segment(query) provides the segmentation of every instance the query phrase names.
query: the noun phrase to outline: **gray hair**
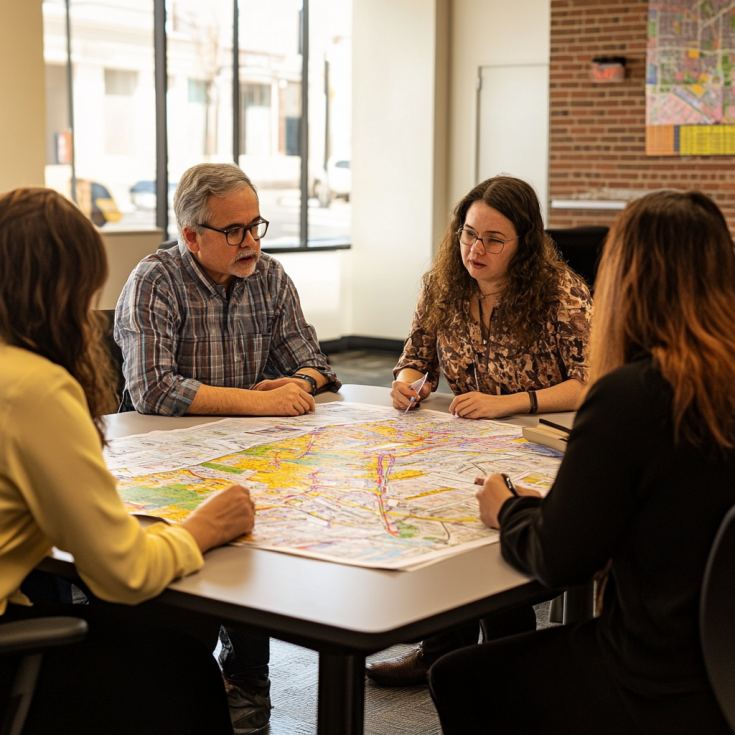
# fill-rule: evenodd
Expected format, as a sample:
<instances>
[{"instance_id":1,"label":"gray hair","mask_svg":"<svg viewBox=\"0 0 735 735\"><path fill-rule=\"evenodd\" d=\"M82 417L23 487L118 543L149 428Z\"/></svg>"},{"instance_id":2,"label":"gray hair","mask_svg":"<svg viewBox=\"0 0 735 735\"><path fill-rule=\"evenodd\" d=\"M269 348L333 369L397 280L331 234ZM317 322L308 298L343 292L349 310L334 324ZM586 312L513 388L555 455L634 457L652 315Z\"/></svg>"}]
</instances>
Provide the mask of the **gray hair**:
<instances>
[{"instance_id":1,"label":"gray hair","mask_svg":"<svg viewBox=\"0 0 735 735\"><path fill-rule=\"evenodd\" d=\"M182 176L175 192L173 204L181 241L183 228L188 226L201 234L200 223L206 223L212 215L207 203L210 196L225 197L244 188L250 188L257 196L257 190L247 175L235 163L202 163L189 168Z\"/></svg>"}]
</instances>

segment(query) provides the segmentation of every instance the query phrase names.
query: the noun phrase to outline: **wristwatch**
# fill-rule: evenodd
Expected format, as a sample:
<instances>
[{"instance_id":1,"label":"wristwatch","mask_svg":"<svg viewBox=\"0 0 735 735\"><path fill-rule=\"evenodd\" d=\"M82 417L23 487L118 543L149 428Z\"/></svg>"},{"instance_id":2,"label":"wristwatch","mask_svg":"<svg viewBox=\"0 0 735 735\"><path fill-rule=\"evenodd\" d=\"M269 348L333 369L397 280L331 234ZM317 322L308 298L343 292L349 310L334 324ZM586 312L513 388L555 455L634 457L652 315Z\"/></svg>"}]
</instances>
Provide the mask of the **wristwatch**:
<instances>
[{"instance_id":1,"label":"wristwatch","mask_svg":"<svg viewBox=\"0 0 735 735\"><path fill-rule=\"evenodd\" d=\"M303 373L299 373L292 376L292 378L296 378L308 382L311 386L311 395L315 395L318 388L317 383L315 379L309 375Z\"/></svg>"}]
</instances>

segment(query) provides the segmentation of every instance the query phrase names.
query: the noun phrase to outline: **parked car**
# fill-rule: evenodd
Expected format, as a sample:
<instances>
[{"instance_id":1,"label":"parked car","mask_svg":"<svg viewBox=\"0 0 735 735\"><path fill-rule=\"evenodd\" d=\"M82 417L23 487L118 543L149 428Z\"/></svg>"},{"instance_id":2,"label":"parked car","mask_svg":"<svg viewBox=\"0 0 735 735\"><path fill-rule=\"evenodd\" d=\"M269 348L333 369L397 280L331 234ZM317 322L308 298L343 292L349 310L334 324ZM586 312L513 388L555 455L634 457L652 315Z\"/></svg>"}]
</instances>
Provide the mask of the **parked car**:
<instances>
[{"instance_id":1,"label":"parked car","mask_svg":"<svg viewBox=\"0 0 735 735\"><path fill-rule=\"evenodd\" d=\"M349 201L351 190L351 172L349 159L337 157L332 157L328 160L326 170L322 168L317 169L310 172L310 196L318 199L321 207L328 207L332 200L337 197L344 197L346 201Z\"/></svg>"},{"instance_id":2,"label":"parked car","mask_svg":"<svg viewBox=\"0 0 735 735\"><path fill-rule=\"evenodd\" d=\"M327 167L327 176L329 189L332 197L344 197L348 202L351 194L351 163L350 159L336 157L332 157L328 160Z\"/></svg>"},{"instance_id":3,"label":"parked car","mask_svg":"<svg viewBox=\"0 0 735 735\"><path fill-rule=\"evenodd\" d=\"M132 204L138 209L147 210L156 210L156 194L155 181L151 180L142 180L135 183L130 189L130 196ZM169 182L168 187L168 204L169 208L173 208L173 197L179 182Z\"/></svg>"},{"instance_id":4,"label":"parked car","mask_svg":"<svg viewBox=\"0 0 735 735\"><path fill-rule=\"evenodd\" d=\"M93 223L99 227L103 227L108 222L119 222L123 216L108 189L100 183L83 179L77 179L77 199L78 205L82 212L91 219Z\"/></svg>"}]
</instances>

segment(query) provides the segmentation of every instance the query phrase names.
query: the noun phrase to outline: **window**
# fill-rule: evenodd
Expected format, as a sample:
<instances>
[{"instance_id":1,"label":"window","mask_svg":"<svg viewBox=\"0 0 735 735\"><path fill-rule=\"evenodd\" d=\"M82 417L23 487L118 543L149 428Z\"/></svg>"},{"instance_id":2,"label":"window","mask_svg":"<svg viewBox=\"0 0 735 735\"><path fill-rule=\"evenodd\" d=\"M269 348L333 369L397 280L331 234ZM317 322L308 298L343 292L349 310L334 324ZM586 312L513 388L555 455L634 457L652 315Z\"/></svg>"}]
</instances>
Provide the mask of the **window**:
<instances>
[{"instance_id":1,"label":"window","mask_svg":"<svg viewBox=\"0 0 735 735\"><path fill-rule=\"evenodd\" d=\"M43 0L44 37L47 72L47 184L73 197L94 221L105 228L165 226L167 237L176 233L171 208L176 183L187 168L201 162L236 161L257 185L263 213L272 222L264 247L283 248L348 245L350 232L351 24L351 0L178 0ZM154 47L154 18L165 18L165 36ZM155 88L155 64L165 67L167 87ZM156 101L165 95L166 117L156 115ZM167 191L167 206L158 207L156 191ZM156 168L156 160L165 151L166 168Z\"/></svg>"},{"instance_id":2,"label":"window","mask_svg":"<svg viewBox=\"0 0 735 735\"><path fill-rule=\"evenodd\" d=\"M169 86L167 92L168 182L176 184L185 170L200 162L232 161L232 57L233 35L233 0L166 0L165 5L167 16L167 69ZM169 236L174 237L176 230L172 211L169 217Z\"/></svg>"},{"instance_id":3,"label":"window","mask_svg":"<svg viewBox=\"0 0 735 735\"><path fill-rule=\"evenodd\" d=\"M68 0L70 39L66 34L67 3L62 0L43 0L44 46L47 75L47 125L46 184L75 199L82 210L98 225L107 228L148 228L155 225L155 210L137 205L132 189L138 182L155 180L155 113L153 21L149 0ZM71 53L71 91L69 87L68 62L69 42Z\"/></svg>"}]
</instances>

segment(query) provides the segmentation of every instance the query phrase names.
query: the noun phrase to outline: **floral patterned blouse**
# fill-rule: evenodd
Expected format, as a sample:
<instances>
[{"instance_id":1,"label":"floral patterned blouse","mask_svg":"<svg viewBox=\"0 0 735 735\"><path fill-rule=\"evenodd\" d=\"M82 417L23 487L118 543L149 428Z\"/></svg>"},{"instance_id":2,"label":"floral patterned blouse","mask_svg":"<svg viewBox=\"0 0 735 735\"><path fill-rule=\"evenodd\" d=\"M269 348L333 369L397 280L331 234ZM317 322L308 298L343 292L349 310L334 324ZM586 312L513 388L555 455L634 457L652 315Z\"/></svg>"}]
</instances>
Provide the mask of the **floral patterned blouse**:
<instances>
[{"instance_id":1,"label":"floral patterned blouse","mask_svg":"<svg viewBox=\"0 0 735 735\"><path fill-rule=\"evenodd\" d=\"M454 315L447 326L433 334L423 329L424 299L423 293L415 313L411 330L398 363L394 370L394 376L407 367L429 375L432 391L436 390L441 372L455 395L477 390L483 393L501 395L551 387L569 379L576 379L583 383L588 381L588 350L592 304L588 288L578 276L568 272L562 281L558 306L548 317L536 342L530 349L522 350L499 315L500 296L491 314L488 344L483 346L480 325L472 316L469 299L464 302L462 311Z\"/></svg>"}]
</instances>

